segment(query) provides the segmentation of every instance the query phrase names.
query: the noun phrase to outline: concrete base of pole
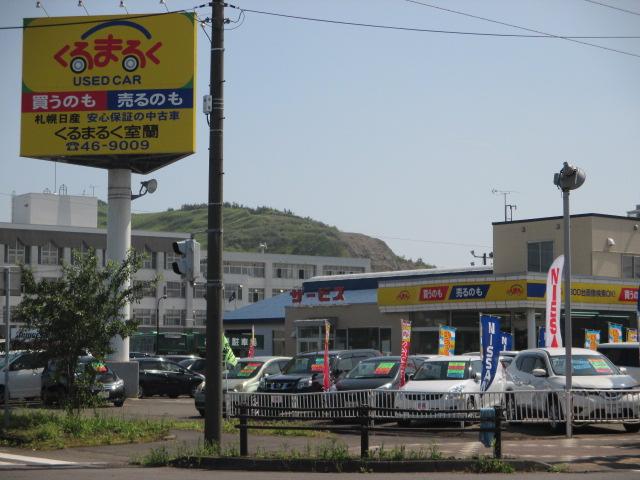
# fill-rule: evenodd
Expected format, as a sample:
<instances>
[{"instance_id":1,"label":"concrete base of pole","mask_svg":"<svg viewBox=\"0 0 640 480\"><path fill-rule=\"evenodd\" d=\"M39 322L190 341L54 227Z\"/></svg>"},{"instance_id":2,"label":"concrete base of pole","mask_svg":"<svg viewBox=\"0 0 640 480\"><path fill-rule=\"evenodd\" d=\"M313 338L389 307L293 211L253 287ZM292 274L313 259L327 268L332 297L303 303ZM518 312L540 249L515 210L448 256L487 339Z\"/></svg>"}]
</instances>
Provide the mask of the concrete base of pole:
<instances>
[{"instance_id":1,"label":"concrete base of pole","mask_svg":"<svg viewBox=\"0 0 640 480\"><path fill-rule=\"evenodd\" d=\"M125 394L127 398L137 398L138 394L139 378L139 366L138 362L132 361L123 362L107 361L106 365L111 369L124 381L125 387Z\"/></svg>"}]
</instances>

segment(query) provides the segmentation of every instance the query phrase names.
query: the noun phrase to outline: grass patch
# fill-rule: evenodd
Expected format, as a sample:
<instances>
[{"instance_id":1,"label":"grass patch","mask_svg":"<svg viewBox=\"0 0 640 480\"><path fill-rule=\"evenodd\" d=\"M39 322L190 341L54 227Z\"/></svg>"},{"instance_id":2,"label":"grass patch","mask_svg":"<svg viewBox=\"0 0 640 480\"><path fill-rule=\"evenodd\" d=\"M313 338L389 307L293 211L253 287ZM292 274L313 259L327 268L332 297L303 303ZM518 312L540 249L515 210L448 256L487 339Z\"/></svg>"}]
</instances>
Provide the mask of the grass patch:
<instances>
[{"instance_id":1,"label":"grass patch","mask_svg":"<svg viewBox=\"0 0 640 480\"><path fill-rule=\"evenodd\" d=\"M384 444L377 449L371 452L369 458L372 460L397 461L412 460L438 460L443 459L443 456L439 449L437 443L433 442L426 448L421 447L417 450L407 450L404 445L397 446L389 450L384 448Z\"/></svg>"},{"instance_id":2,"label":"grass patch","mask_svg":"<svg viewBox=\"0 0 640 480\"><path fill-rule=\"evenodd\" d=\"M33 411L14 411L11 415L9 429L0 431L0 445L24 447L39 450L67 448L85 446L147 442L161 439L167 435L173 426L173 422L161 420L133 420L101 415L97 413L92 416L87 416L41 410Z\"/></svg>"},{"instance_id":3,"label":"grass patch","mask_svg":"<svg viewBox=\"0 0 640 480\"><path fill-rule=\"evenodd\" d=\"M492 458L490 457L482 456L478 457L472 470L477 473L514 473L515 471L514 467L511 465L502 461L501 459Z\"/></svg>"},{"instance_id":4,"label":"grass patch","mask_svg":"<svg viewBox=\"0 0 640 480\"><path fill-rule=\"evenodd\" d=\"M309 426L309 424L301 421L263 421L261 422L251 422L250 425L271 426L275 428L249 430L250 435L261 435L284 436L323 438L331 438L333 435L329 432L321 430L322 426L318 426L317 429L305 430L287 429L288 426ZM235 427L239 424L239 419L225 419L222 426L222 431L225 433L239 434L239 430Z\"/></svg>"},{"instance_id":5,"label":"grass patch","mask_svg":"<svg viewBox=\"0 0 640 480\"><path fill-rule=\"evenodd\" d=\"M562 463L558 464L551 465L548 472L555 473L565 473L569 472L569 465L565 463Z\"/></svg>"}]
</instances>

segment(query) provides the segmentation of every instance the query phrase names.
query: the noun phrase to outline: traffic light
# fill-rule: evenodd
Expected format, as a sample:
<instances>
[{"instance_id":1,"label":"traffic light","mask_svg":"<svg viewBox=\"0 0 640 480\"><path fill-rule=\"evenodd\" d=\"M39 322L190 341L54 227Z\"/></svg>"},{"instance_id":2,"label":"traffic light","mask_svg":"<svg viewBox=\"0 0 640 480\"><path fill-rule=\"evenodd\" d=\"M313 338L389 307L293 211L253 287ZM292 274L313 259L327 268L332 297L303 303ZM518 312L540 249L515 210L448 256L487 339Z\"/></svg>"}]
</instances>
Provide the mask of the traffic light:
<instances>
[{"instance_id":1,"label":"traffic light","mask_svg":"<svg viewBox=\"0 0 640 480\"><path fill-rule=\"evenodd\" d=\"M175 253L181 256L178 260L172 263L172 268L174 272L182 276L182 278L192 283L200 276L200 244L194 239L190 239L176 242L173 242L172 246Z\"/></svg>"}]
</instances>

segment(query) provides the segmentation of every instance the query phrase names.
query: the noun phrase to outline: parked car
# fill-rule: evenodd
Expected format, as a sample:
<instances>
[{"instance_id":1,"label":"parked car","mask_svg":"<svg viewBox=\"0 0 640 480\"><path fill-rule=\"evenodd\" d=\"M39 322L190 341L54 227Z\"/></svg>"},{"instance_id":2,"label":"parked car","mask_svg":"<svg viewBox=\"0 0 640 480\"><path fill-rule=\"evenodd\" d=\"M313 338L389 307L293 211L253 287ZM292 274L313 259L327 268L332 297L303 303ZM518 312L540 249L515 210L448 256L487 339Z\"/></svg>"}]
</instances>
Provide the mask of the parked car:
<instances>
[{"instance_id":1,"label":"parked car","mask_svg":"<svg viewBox=\"0 0 640 480\"><path fill-rule=\"evenodd\" d=\"M199 357L195 357L191 358L188 358L180 360L175 363L177 363L183 367L183 368L190 369L191 365L200 360L204 360ZM201 373L204 374L204 372ZM202 372L197 372L200 373Z\"/></svg>"},{"instance_id":2,"label":"parked car","mask_svg":"<svg viewBox=\"0 0 640 480\"><path fill-rule=\"evenodd\" d=\"M225 372L222 380L223 394L230 392L255 392L261 380L272 375L279 375L291 359L291 357L258 356L258 357L238 359L236 366ZM195 406L199 413L204 417L205 411L205 382L202 382L196 390L194 397Z\"/></svg>"},{"instance_id":3,"label":"parked car","mask_svg":"<svg viewBox=\"0 0 640 480\"><path fill-rule=\"evenodd\" d=\"M8 363L9 373L9 399L20 399L39 398L40 394L40 376L46 363L38 352L18 351L9 352L8 362L5 356L0 357L0 402L4 402L5 377L5 373Z\"/></svg>"},{"instance_id":4,"label":"parked car","mask_svg":"<svg viewBox=\"0 0 640 480\"><path fill-rule=\"evenodd\" d=\"M622 343L603 343L597 346L597 351L604 355L615 365L619 368L625 368L627 374L633 377L636 381L640 382L640 347L638 342L626 342Z\"/></svg>"},{"instance_id":5,"label":"parked car","mask_svg":"<svg viewBox=\"0 0 640 480\"><path fill-rule=\"evenodd\" d=\"M142 352L131 352L129 353L129 357L130 359L143 358L154 357L155 355L150 353Z\"/></svg>"},{"instance_id":6,"label":"parked car","mask_svg":"<svg viewBox=\"0 0 640 480\"><path fill-rule=\"evenodd\" d=\"M640 432L640 391L638 383L635 379L619 370L607 357L596 351L575 347L572 351L572 387L575 391L573 398L573 418L576 423L590 423L590 420L614 419L618 418L624 420L624 426L627 431ZM508 390L514 392L506 397L506 403L509 419L524 419L528 417L548 419L553 430L560 431L563 427L564 412L566 396L565 391L566 379L565 375L566 353L564 348L540 348L521 351L509 367L510 383ZM638 389L637 393L631 391Z\"/></svg>"},{"instance_id":7,"label":"parked car","mask_svg":"<svg viewBox=\"0 0 640 480\"><path fill-rule=\"evenodd\" d=\"M443 411L449 413L456 410L470 410L500 402L499 396L488 396L481 404L480 387L482 366L481 357L474 355L461 355L457 356L441 356L432 358L424 362L409 382L402 387L396 397L395 408L425 411L425 415L414 415L420 418L438 417L442 418ZM505 384L504 368L497 368L495 377L487 392L499 392L504 390ZM398 413L402 418L398 423L405 426L412 422L408 412ZM465 415L459 416L453 414L450 418L464 418ZM479 395L467 395L470 393Z\"/></svg>"},{"instance_id":8,"label":"parked car","mask_svg":"<svg viewBox=\"0 0 640 480\"><path fill-rule=\"evenodd\" d=\"M279 375L273 375L260 381L258 391L263 392L294 393L322 391L323 387L324 351L319 351L299 354L292 358L284 368L283 373ZM381 356L379 351L371 349L359 349L355 350L337 350L329 351L329 368L333 382L338 380L364 359Z\"/></svg>"},{"instance_id":9,"label":"parked car","mask_svg":"<svg viewBox=\"0 0 640 480\"><path fill-rule=\"evenodd\" d=\"M193 395L196 389L204 380L204 376L190 371L175 363L166 360L162 358L137 358L139 365L139 397L147 397L155 395L167 395L171 398L175 398L181 395Z\"/></svg>"},{"instance_id":10,"label":"parked car","mask_svg":"<svg viewBox=\"0 0 640 480\"><path fill-rule=\"evenodd\" d=\"M206 370L206 359L200 358L198 359L197 359L187 367L184 368L186 368L193 373L197 373L203 375L204 377Z\"/></svg>"},{"instance_id":11,"label":"parked car","mask_svg":"<svg viewBox=\"0 0 640 480\"><path fill-rule=\"evenodd\" d=\"M76 368L76 374L78 377L88 368L93 368L95 371L95 382L90 388L92 394L109 402L111 402L117 407L122 407L126 399L124 381L118 377L116 373L103 363L90 356L84 356L79 358ZM44 404L47 405L60 404L69 393L68 382L65 375L59 370L59 364L54 361L50 361L42 372L41 381L41 397Z\"/></svg>"},{"instance_id":12,"label":"parked car","mask_svg":"<svg viewBox=\"0 0 640 480\"><path fill-rule=\"evenodd\" d=\"M158 356L163 358L166 360L171 361L175 363L180 363L181 361L188 360L195 360L200 359L202 358L197 355L193 354L172 354L168 355L158 355Z\"/></svg>"},{"instance_id":13,"label":"parked car","mask_svg":"<svg viewBox=\"0 0 640 480\"><path fill-rule=\"evenodd\" d=\"M360 362L342 378L334 384L332 391L366 390L373 389L384 389L389 390L398 388L400 383L400 356L383 356L368 358ZM425 360L423 357L409 356L407 362L405 373L405 380L410 380Z\"/></svg>"}]
</instances>

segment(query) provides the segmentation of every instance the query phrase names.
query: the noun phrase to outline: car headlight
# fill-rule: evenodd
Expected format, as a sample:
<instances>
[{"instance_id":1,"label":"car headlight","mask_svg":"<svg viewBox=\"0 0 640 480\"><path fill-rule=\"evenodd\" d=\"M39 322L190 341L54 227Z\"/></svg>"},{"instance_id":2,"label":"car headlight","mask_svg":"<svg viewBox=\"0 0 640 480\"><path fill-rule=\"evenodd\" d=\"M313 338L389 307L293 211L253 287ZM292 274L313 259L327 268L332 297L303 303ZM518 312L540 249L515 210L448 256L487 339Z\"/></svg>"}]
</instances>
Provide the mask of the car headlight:
<instances>
[{"instance_id":1,"label":"car headlight","mask_svg":"<svg viewBox=\"0 0 640 480\"><path fill-rule=\"evenodd\" d=\"M311 387L312 383L312 378L303 378L298 381L297 384L296 388L299 389L307 388Z\"/></svg>"},{"instance_id":2,"label":"car headlight","mask_svg":"<svg viewBox=\"0 0 640 480\"><path fill-rule=\"evenodd\" d=\"M197 392L204 392L205 388L205 381L203 381L197 386L196 391Z\"/></svg>"},{"instance_id":3,"label":"car headlight","mask_svg":"<svg viewBox=\"0 0 640 480\"><path fill-rule=\"evenodd\" d=\"M242 383L237 385L231 390L234 392L243 392L244 390L245 385L246 384Z\"/></svg>"},{"instance_id":4,"label":"car headlight","mask_svg":"<svg viewBox=\"0 0 640 480\"><path fill-rule=\"evenodd\" d=\"M376 388L378 389L383 389L387 390L392 388L393 384L394 383L390 382L385 384L378 387Z\"/></svg>"},{"instance_id":5,"label":"car headlight","mask_svg":"<svg viewBox=\"0 0 640 480\"><path fill-rule=\"evenodd\" d=\"M124 380L120 379L118 379L115 383L114 381L113 388L115 389L119 388L123 386L124 386Z\"/></svg>"},{"instance_id":6,"label":"car headlight","mask_svg":"<svg viewBox=\"0 0 640 480\"><path fill-rule=\"evenodd\" d=\"M265 379L264 377L260 379L259 384L259 388L262 390L266 390L266 377Z\"/></svg>"},{"instance_id":7,"label":"car headlight","mask_svg":"<svg viewBox=\"0 0 640 480\"><path fill-rule=\"evenodd\" d=\"M328 391L331 392L337 392L337 389L336 384L332 384L329 389Z\"/></svg>"}]
</instances>

